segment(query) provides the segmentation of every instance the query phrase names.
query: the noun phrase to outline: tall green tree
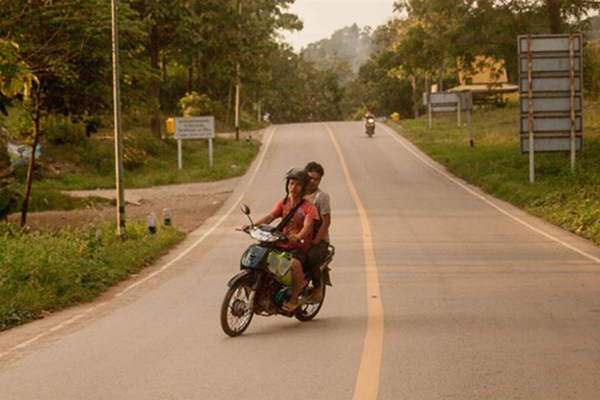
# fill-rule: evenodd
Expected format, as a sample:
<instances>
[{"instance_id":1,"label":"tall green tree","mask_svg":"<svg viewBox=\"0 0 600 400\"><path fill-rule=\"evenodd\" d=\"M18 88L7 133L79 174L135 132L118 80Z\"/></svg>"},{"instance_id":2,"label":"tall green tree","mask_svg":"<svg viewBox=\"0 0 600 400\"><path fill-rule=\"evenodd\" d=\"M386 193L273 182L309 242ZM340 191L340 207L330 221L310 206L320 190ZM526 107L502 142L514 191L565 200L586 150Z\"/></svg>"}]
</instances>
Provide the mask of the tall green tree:
<instances>
[{"instance_id":1,"label":"tall green tree","mask_svg":"<svg viewBox=\"0 0 600 400\"><path fill-rule=\"evenodd\" d=\"M48 112L80 115L86 113L100 113L112 103L110 80L112 68L111 53L111 25L110 2L99 0L56 0L52 1L36 0L0 0L0 38L18 43L22 60L28 64L35 75L39 77L41 90L44 92L42 108ZM136 53L143 35L136 17L126 4L120 3L120 29L121 33L123 72L124 76L138 76L143 69L136 60Z\"/></svg>"},{"instance_id":2,"label":"tall green tree","mask_svg":"<svg viewBox=\"0 0 600 400\"><path fill-rule=\"evenodd\" d=\"M470 11L478 4L475 0L402 0L395 3L398 10L407 12L411 27L407 32L411 34L410 41L418 36L418 41L424 45L429 57L437 62L438 70L438 90L444 90L444 80L448 65L454 66L456 58L462 56L470 44L465 38L466 25Z\"/></svg>"},{"instance_id":3,"label":"tall green tree","mask_svg":"<svg viewBox=\"0 0 600 400\"><path fill-rule=\"evenodd\" d=\"M153 101L150 111L151 118L150 125L153 134L158 137L162 136L161 131L162 124L161 89L161 57L166 53L169 46L174 42L179 28L183 23L185 15L187 10L184 3L178 0L164 0L160 1L142 0L129 0L130 7L136 11L141 19L144 23L147 34L147 41L144 46L145 50L153 76L149 83L148 91Z\"/></svg>"},{"instance_id":4,"label":"tall green tree","mask_svg":"<svg viewBox=\"0 0 600 400\"><path fill-rule=\"evenodd\" d=\"M343 93L339 83L339 78L333 70L322 70L315 67L313 63L307 62L302 56L297 54L288 45L280 45L277 51L271 54L272 69L263 94L264 110L270 114L273 122L282 123L337 120L342 119L341 104Z\"/></svg>"}]
</instances>

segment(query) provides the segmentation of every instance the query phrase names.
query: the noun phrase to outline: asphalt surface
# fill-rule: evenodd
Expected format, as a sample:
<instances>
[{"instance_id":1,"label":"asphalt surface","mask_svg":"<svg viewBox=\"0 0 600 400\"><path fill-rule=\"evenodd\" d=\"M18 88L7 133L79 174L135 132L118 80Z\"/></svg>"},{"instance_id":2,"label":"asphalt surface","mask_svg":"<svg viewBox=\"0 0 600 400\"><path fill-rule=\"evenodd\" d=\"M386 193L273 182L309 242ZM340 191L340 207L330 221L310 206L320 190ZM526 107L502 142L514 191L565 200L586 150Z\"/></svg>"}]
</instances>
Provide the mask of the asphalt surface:
<instances>
[{"instance_id":1,"label":"asphalt surface","mask_svg":"<svg viewBox=\"0 0 600 400\"><path fill-rule=\"evenodd\" d=\"M379 124L374 138L367 138L360 123L288 124L268 131L261 154L222 208L173 253L137 278L114 289L96 303L84 305L0 335L0 399L361 399L600 399L600 249L586 241L532 217L452 177L409 144ZM332 239L338 252L332 266L333 287L328 292L324 307L314 322L304 323L281 317L255 317L245 334L231 339L220 330L219 312L228 279L238 271L240 255L252 240L233 229L247 222L238 205L248 203L256 220L268 212L284 194L283 173L291 166L314 160L321 162L327 170L321 187L332 195ZM370 324L372 295L367 296L367 281L374 276L383 309L383 331L373 331ZM377 351L379 340L383 350L369 376L359 371L362 362ZM366 269L365 246L371 242L376 271ZM367 395L357 389L366 378L375 392ZM368 238L360 217L368 219Z\"/></svg>"}]
</instances>

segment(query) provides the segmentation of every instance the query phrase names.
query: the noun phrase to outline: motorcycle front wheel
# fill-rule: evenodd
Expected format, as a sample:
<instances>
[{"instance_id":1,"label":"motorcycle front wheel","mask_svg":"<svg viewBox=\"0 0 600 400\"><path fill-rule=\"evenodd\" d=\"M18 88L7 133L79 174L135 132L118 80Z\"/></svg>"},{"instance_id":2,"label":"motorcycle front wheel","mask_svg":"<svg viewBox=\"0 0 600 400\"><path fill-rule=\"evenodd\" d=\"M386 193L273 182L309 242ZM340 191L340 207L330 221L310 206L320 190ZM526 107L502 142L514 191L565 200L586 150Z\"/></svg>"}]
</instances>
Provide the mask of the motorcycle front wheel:
<instances>
[{"instance_id":1,"label":"motorcycle front wheel","mask_svg":"<svg viewBox=\"0 0 600 400\"><path fill-rule=\"evenodd\" d=\"M251 281L246 279L234 283L228 290L223 300L220 318L223 331L228 335L232 337L241 335L248 327L253 317L253 313L250 306Z\"/></svg>"},{"instance_id":2,"label":"motorcycle front wheel","mask_svg":"<svg viewBox=\"0 0 600 400\"><path fill-rule=\"evenodd\" d=\"M316 303L309 303L299 306L295 312L294 316L299 320L303 322L309 321L315 318L321 309L325 299L326 295L326 286L322 281L321 285L323 289L323 297L320 302Z\"/></svg>"}]
</instances>

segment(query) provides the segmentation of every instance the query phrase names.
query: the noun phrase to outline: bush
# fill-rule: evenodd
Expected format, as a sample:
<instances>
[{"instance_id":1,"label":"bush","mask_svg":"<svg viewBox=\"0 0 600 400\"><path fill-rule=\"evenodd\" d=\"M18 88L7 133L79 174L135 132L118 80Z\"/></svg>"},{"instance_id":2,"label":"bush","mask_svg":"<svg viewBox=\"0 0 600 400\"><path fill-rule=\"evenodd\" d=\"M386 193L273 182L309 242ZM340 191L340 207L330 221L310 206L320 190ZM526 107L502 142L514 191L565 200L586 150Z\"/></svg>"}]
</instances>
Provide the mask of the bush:
<instances>
[{"instance_id":1,"label":"bush","mask_svg":"<svg viewBox=\"0 0 600 400\"><path fill-rule=\"evenodd\" d=\"M147 159L148 155L146 151L138 144L136 138L128 136L123 139L123 163L125 168L129 170L133 170L138 168L142 166Z\"/></svg>"},{"instance_id":2,"label":"bush","mask_svg":"<svg viewBox=\"0 0 600 400\"><path fill-rule=\"evenodd\" d=\"M42 129L43 135L46 141L54 145L75 144L81 144L85 142L87 138L85 124L81 122L74 122L71 118L60 115L50 115L44 121L44 125Z\"/></svg>"},{"instance_id":3,"label":"bush","mask_svg":"<svg viewBox=\"0 0 600 400\"><path fill-rule=\"evenodd\" d=\"M196 92L192 92L186 94L179 102L180 107L184 116L193 116L214 115L217 108L216 104L205 94L200 95Z\"/></svg>"},{"instance_id":4,"label":"bush","mask_svg":"<svg viewBox=\"0 0 600 400\"><path fill-rule=\"evenodd\" d=\"M595 99L597 99L600 95L600 46L591 46L589 45L584 48L584 55L583 76L585 77L584 82L584 89L587 95Z\"/></svg>"}]
</instances>

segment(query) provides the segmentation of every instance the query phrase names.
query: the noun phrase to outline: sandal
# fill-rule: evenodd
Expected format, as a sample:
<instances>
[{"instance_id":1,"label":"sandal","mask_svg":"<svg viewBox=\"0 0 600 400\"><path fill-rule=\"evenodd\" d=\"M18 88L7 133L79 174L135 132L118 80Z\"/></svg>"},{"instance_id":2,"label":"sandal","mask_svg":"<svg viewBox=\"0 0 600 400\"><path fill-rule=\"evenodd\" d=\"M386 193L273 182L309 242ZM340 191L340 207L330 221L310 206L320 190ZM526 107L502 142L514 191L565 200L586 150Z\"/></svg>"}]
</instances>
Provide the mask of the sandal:
<instances>
[{"instance_id":1,"label":"sandal","mask_svg":"<svg viewBox=\"0 0 600 400\"><path fill-rule=\"evenodd\" d=\"M299 305L300 304L295 303L287 302L282 307L283 310L290 313L294 312Z\"/></svg>"}]
</instances>

